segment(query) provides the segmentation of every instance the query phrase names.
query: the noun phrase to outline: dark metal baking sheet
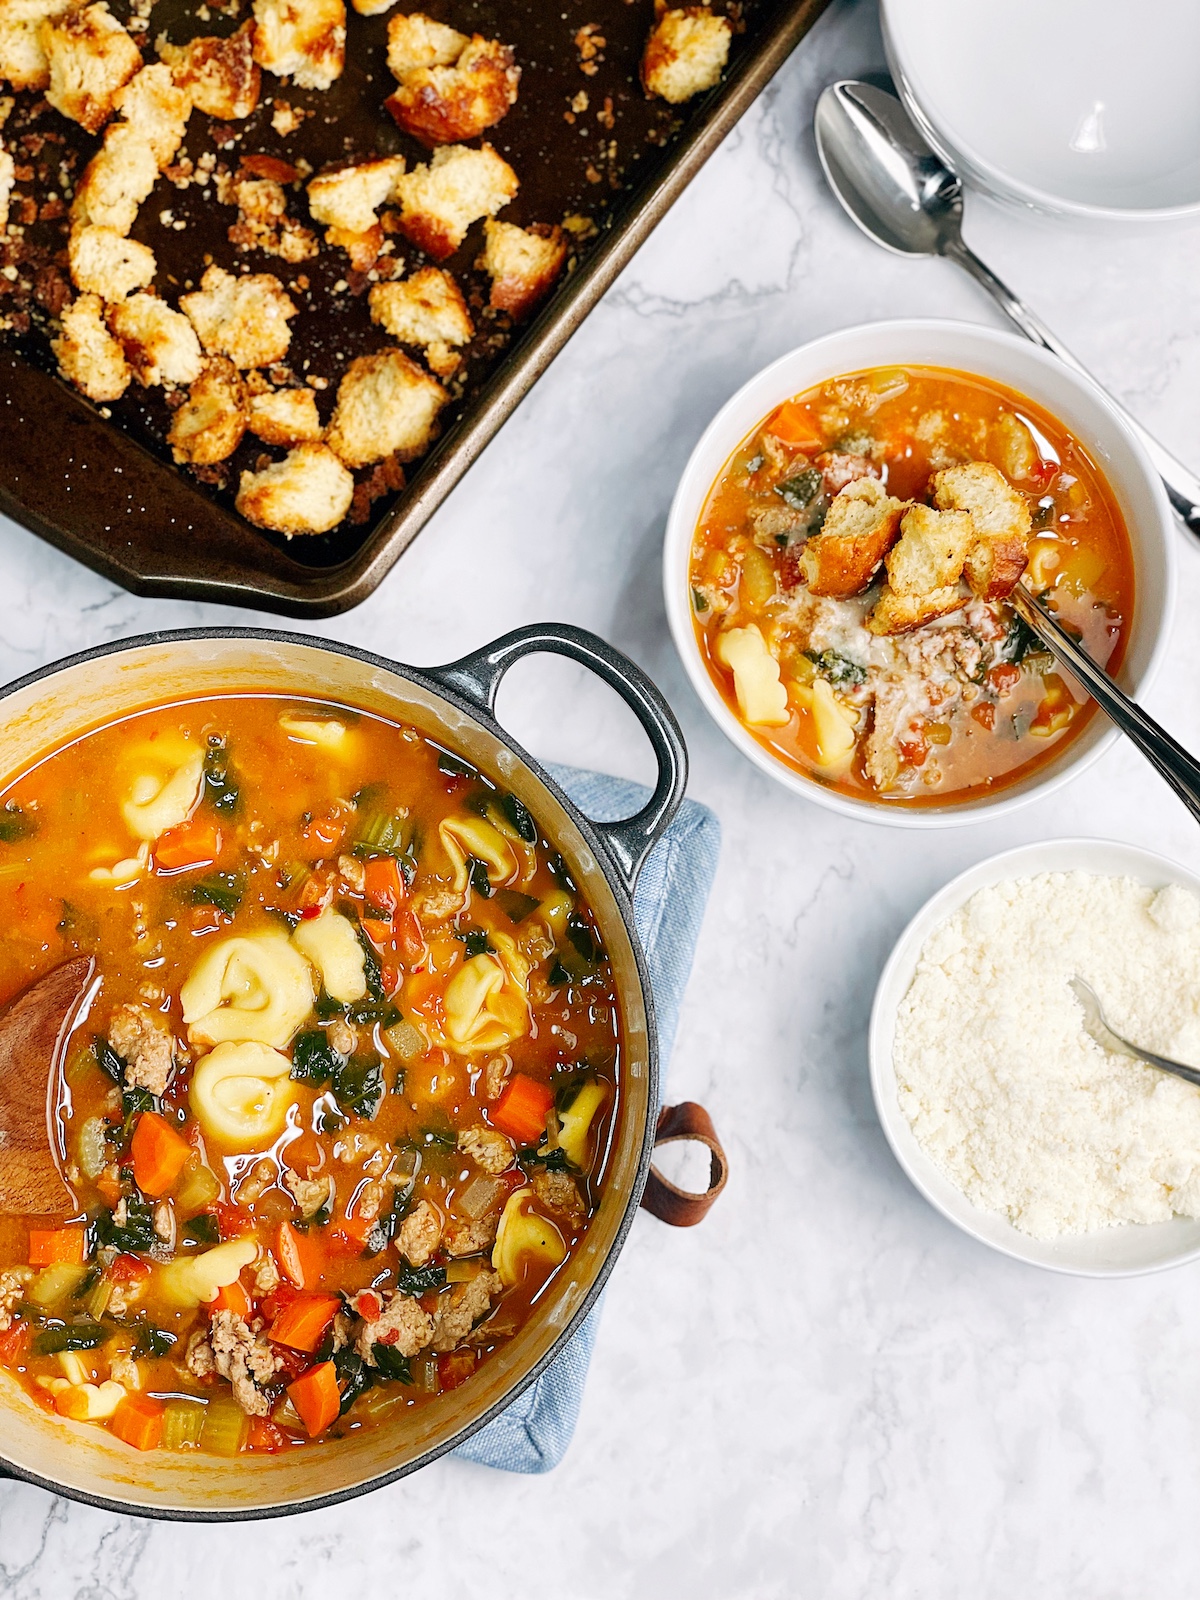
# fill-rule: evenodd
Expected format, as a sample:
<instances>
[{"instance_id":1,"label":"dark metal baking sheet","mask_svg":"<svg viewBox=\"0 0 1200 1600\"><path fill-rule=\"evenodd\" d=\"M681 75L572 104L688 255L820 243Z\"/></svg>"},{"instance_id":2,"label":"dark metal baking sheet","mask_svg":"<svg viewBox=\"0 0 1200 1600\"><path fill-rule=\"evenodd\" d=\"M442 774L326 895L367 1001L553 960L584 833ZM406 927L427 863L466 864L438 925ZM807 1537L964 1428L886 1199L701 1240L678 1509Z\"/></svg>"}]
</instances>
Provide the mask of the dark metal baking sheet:
<instances>
[{"instance_id":1,"label":"dark metal baking sheet","mask_svg":"<svg viewBox=\"0 0 1200 1600\"><path fill-rule=\"evenodd\" d=\"M372 592L707 158L818 17L829 0L743 0L726 78L714 92L678 109L644 97L635 73L652 14L647 0L426 0L427 13L513 44L524 71L518 103L488 137L518 172L522 188L503 216L524 226L580 213L599 225L537 317L522 329L474 312L479 330L443 432L430 454L410 468L406 488L375 502L368 523L291 541L250 527L233 510L232 488L199 483L171 463L163 438L169 416L160 391L129 391L107 417L55 376L44 330L0 342L0 510L136 594L220 600L303 617L348 610ZM205 252L226 266L238 259L290 281L302 270L313 280L312 308L302 301L288 360L296 371L330 379L318 402L327 416L341 371L353 356L388 342L367 316L366 300L343 252L323 249L318 259L292 268L271 255L236 256L225 234L236 214L194 187L179 191L161 179L133 231L157 250L161 283L172 293L198 277ZM194 159L209 147L232 168L245 153L301 154L315 167L342 156L402 153L413 163L426 153L389 124L380 102L393 85L384 63L387 18L350 15L346 73L326 94L293 90L264 74L263 103L232 146L213 144L207 118L193 114L185 147ZM200 21L190 0L158 0L149 26L178 42L203 32L230 31L237 21ZM488 282L475 266L482 232L478 225L447 265L479 307ZM285 141L270 127L273 99L312 110L300 133ZM589 74L582 70L575 35L587 23L606 41ZM78 139L80 164L96 143L49 111L34 124ZM230 463L233 471L252 464L262 447L248 439ZM397 250L411 266L421 264L421 253L397 238ZM581 90L589 107L565 117ZM350 279L351 287L329 296L334 281ZM611 100L611 127L596 117ZM163 227L163 209L183 228Z\"/></svg>"}]
</instances>

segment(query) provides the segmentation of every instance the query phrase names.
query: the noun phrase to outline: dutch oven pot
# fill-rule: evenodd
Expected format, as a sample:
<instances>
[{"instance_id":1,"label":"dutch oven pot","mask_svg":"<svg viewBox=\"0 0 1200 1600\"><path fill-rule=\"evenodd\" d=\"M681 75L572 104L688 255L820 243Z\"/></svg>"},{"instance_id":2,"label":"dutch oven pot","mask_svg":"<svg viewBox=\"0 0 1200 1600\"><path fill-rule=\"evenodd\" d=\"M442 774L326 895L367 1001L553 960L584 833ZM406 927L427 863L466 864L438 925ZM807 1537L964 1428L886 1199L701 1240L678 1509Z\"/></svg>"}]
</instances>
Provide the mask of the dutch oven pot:
<instances>
[{"instance_id":1,"label":"dutch oven pot","mask_svg":"<svg viewBox=\"0 0 1200 1600\"><path fill-rule=\"evenodd\" d=\"M619 1109L600 1208L579 1248L526 1326L483 1365L469 1383L440 1396L403 1419L301 1452L229 1459L159 1451L139 1456L104 1431L48 1417L0 1368L0 1472L108 1509L153 1516L206 1520L265 1517L325 1506L400 1478L450 1450L497 1415L545 1369L580 1325L608 1276L646 1188L656 1134L658 1067L652 996L633 920L632 893L641 864L678 809L686 782L686 753L675 718L656 688L636 666L590 633L567 626L536 625L520 629L450 665L426 670L403 666L352 647L282 632L236 629L166 632L120 641L53 664L9 686L0 697L5 743L2 777L6 780L73 736L147 706L239 691L324 698L411 724L518 795L562 854L593 910L614 972L623 1043ZM587 819L493 719L498 684L514 661L537 651L563 655L590 668L624 698L649 736L658 765L657 785L644 809L630 819L604 824ZM662 1138L699 1137L714 1150L711 1195L724 1179L710 1124L698 1107L683 1106L662 1113ZM655 1175L650 1207L670 1221L697 1220L679 1191Z\"/></svg>"}]
</instances>

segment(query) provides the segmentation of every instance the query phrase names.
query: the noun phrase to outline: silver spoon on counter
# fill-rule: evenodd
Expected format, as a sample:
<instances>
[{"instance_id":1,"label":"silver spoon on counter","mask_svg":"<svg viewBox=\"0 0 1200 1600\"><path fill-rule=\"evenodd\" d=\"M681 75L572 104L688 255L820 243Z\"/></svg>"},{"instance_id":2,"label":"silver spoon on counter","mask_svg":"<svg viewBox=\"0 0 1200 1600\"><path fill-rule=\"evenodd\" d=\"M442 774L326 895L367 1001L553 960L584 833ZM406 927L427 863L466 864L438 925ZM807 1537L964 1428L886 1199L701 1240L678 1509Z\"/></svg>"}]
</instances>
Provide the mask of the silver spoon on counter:
<instances>
[{"instance_id":1,"label":"silver spoon on counter","mask_svg":"<svg viewBox=\"0 0 1200 1600\"><path fill-rule=\"evenodd\" d=\"M818 100L813 124L818 153L829 186L854 222L874 241L897 254L916 256L941 255L957 263L981 284L1025 337L1047 349L1072 368L1090 377L1081 363L967 246L962 237L963 198L961 181L930 148L896 96L868 83L845 79L824 89ZM1173 508L1189 531L1200 539L1200 478L1172 455L1109 395L1147 452L1164 483Z\"/></svg>"},{"instance_id":2,"label":"silver spoon on counter","mask_svg":"<svg viewBox=\"0 0 1200 1600\"><path fill-rule=\"evenodd\" d=\"M1177 1076L1200 1087L1200 1071L1138 1047L1114 1031L1106 1021L1099 999L1094 990L1083 980L1077 976L1069 980L1069 986L1083 1011L1085 1030L1094 1041L1103 1048L1113 1052L1127 1055L1144 1063Z\"/></svg>"}]
</instances>

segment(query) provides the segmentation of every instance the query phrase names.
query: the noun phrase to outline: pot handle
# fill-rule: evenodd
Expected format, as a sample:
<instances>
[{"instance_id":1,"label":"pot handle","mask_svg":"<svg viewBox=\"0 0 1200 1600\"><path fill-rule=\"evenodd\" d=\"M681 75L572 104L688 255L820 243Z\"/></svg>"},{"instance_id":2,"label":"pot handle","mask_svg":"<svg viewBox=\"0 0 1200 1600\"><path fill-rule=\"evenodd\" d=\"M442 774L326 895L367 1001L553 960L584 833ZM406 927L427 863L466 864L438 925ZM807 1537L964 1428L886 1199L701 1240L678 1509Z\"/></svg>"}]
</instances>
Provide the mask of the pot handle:
<instances>
[{"instance_id":1,"label":"pot handle","mask_svg":"<svg viewBox=\"0 0 1200 1600\"><path fill-rule=\"evenodd\" d=\"M679 726L663 695L637 665L592 632L567 624L544 623L525 626L454 662L432 669L420 669L424 675L492 715L499 685L511 666L526 655L545 652L562 655L587 667L618 693L637 717L652 746L659 771L654 791L646 806L634 816L614 822L593 822L631 895L645 857L667 830L682 800L687 780L687 754Z\"/></svg>"},{"instance_id":2,"label":"pot handle","mask_svg":"<svg viewBox=\"0 0 1200 1600\"><path fill-rule=\"evenodd\" d=\"M727 1160L708 1112L696 1102L682 1102L676 1106L664 1107L659 1115L654 1142L655 1147L679 1141L697 1142L706 1147L710 1156L709 1184L705 1192L699 1193L684 1190L663 1176L655 1167L651 1167L641 1205L659 1220L677 1227L691 1227L702 1221L725 1187L728 1175Z\"/></svg>"}]
</instances>

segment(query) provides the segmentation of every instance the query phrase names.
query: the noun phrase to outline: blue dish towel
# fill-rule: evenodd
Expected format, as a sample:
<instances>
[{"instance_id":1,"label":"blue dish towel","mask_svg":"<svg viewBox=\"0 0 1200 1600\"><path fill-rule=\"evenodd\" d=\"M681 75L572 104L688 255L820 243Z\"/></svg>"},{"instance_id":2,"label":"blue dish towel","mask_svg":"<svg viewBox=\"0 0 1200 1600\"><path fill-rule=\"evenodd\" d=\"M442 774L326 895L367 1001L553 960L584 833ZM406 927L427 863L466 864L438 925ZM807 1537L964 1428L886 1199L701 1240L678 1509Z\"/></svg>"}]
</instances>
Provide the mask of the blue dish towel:
<instances>
[{"instance_id":1,"label":"blue dish towel","mask_svg":"<svg viewBox=\"0 0 1200 1600\"><path fill-rule=\"evenodd\" d=\"M720 833L716 815L696 802L687 800L641 870L634 898L635 923L647 959L658 1024L661 1078L664 1084L682 999L717 861ZM561 1461L574 1433L596 1336L601 1302L597 1302L570 1343L544 1373L498 1417L460 1446L453 1454L498 1469L527 1473L547 1472ZM650 790L631 782L567 767L549 766L550 775L585 814L602 822L633 815L647 802Z\"/></svg>"}]
</instances>

